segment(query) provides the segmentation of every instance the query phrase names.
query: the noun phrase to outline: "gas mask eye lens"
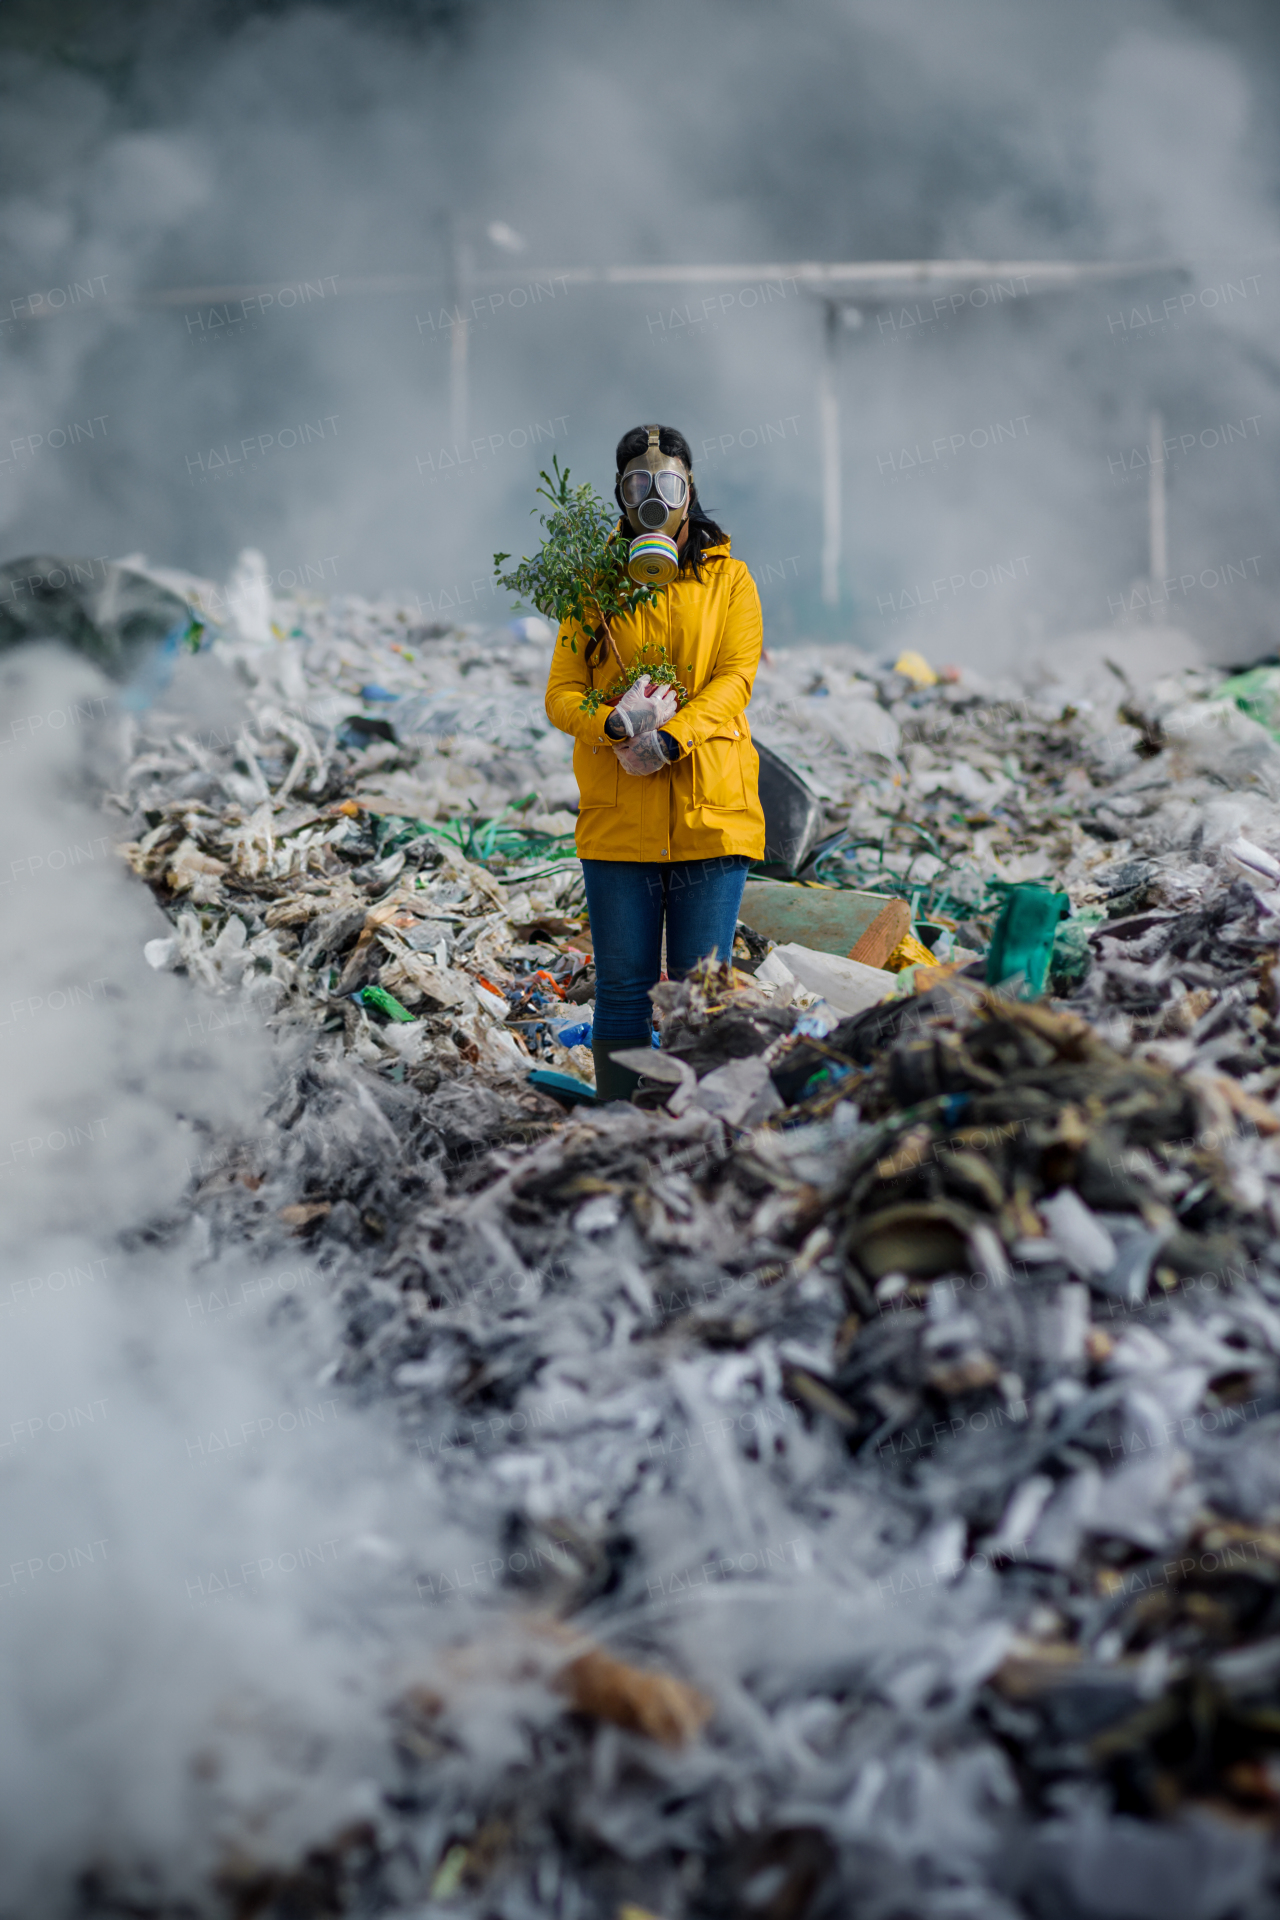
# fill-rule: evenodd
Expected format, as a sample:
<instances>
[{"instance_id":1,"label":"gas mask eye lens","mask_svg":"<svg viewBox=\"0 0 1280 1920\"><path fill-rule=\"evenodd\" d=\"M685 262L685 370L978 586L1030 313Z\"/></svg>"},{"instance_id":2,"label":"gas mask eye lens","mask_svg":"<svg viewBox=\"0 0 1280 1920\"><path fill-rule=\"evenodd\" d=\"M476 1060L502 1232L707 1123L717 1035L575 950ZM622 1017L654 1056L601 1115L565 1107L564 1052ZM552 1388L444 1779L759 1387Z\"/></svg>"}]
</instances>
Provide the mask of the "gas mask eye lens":
<instances>
[{"instance_id":1,"label":"gas mask eye lens","mask_svg":"<svg viewBox=\"0 0 1280 1920\"><path fill-rule=\"evenodd\" d=\"M650 489L652 477L647 469L636 469L624 475L620 484L620 490L623 501L629 507L636 507L646 496Z\"/></svg>"},{"instance_id":2,"label":"gas mask eye lens","mask_svg":"<svg viewBox=\"0 0 1280 1920\"><path fill-rule=\"evenodd\" d=\"M662 470L655 475L657 491L671 509L683 505L688 493L688 484L682 475L671 470Z\"/></svg>"}]
</instances>

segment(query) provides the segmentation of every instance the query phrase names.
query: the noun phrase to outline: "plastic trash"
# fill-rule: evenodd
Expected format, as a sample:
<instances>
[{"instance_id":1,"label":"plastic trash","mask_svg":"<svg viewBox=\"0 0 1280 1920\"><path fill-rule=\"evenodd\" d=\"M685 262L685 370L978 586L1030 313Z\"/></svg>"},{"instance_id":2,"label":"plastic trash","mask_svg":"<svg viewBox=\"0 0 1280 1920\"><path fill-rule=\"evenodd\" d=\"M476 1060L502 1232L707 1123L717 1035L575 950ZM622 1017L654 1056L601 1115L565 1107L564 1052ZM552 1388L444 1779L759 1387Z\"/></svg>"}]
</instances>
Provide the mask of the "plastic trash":
<instances>
[{"instance_id":1,"label":"plastic trash","mask_svg":"<svg viewBox=\"0 0 1280 1920\"><path fill-rule=\"evenodd\" d=\"M1059 995L1068 995L1081 985L1089 973L1093 959L1090 943L1090 927L1080 920L1063 918L1055 929L1047 977L1047 985L1052 992Z\"/></svg>"},{"instance_id":2,"label":"plastic trash","mask_svg":"<svg viewBox=\"0 0 1280 1920\"><path fill-rule=\"evenodd\" d=\"M896 986L895 974L843 956L818 951L793 943L782 943L774 951L775 955L805 987L844 1014L860 1013L890 997Z\"/></svg>"},{"instance_id":3,"label":"plastic trash","mask_svg":"<svg viewBox=\"0 0 1280 1920\"><path fill-rule=\"evenodd\" d=\"M909 930L892 950L883 963L885 970L897 973L908 967L920 964L931 966L938 963L934 952Z\"/></svg>"},{"instance_id":4,"label":"plastic trash","mask_svg":"<svg viewBox=\"0 0 1280 1920\"><path fill-rule=\"evenodd\" d=\"M1065 1187L1041 1202L1039 1211L1050 1238L1074 1271L1084 1278L1093 1280L1109 1273L1116 1263L1117 1247L1110 1234L1072 1188Z\"/></svg>"},{"instance_id":5,"label":"plastic trash","mask_svg":"<svg viewBox=\"0 0 1280 1920\"><path fill-rule=\"evenodd\" d=\"M1044 991L1059 923L1071 910L1070 898L1035 884L1012 886L995 927L987 957L986 978L989 985L997 985L1021 975L1028 992L1036 996Z\"/></svg>"},{"instance_id":6,"label":"plastic trash","mask_svg":"<svg viewBox=\"0 0 1280 1920\"><path fill-rule=\"evenodd\" d=\"M918 688L928 688L938 684L941 676L934 670L918 651L908 650L902 653L894 663L894 672L902 675Z\"/></svg>"},{"instance_id":7,"label":"plastic trash","mask_svg":"<svg viewBox=\"0 0 1280 1920\"><path fill-rule=\"evenodd\" d=\"M762 1056L751 1056L726 1063L703 1077L693 1097L694 1104L722 1119L731 1126L744 1128L757 1125L782 1106L782 1101L773 1085L768 1065Z\"/></svg>"},{"instance_id":8,"label":"plastic trash","mask_svg":"<svg viewBox=\"0 0 1280 1920\"><path fill-rule=\"evenodd\" d=\"M507 629L517 640L528 643L547 644L555 637L555 628L548 621L537 615L517 617L507 623Z\"/></svg>"},{"instance_id":9,"label":"plastic trash","mask_svg":"<svg viewBox=\"0 0 1280 1920\"><path fill-rule=\"evenodd\" d=\"M409 1023L415 1018L392 993L375 984L369 984L352 996L363 1006L380 1011L396 1022Z\"/></svg>"},{"instance_id":10,"label":"plastic trash","mask_svg":"<svg viewBox=\"0 0 1280 1920\"><path fill-rule=\"evenodd\" d=\"M538 1068L526 1073L527 1084L542 1092L549 1094L567 1107L597 1104L594 1088L572 1076L548 1069Z\"/></svg>"},{"instance_id":11,"label":"plastic trash","mask_svg":"<svg viewBox=\"0 0 1280 1920\"><path fill-rule=\"evenodd\" d=\"M558 1043L562 1046L569 1048L581 1045L590 1046L592 1038L593 1024L590 1020L558 1026L553 1026L552 1030Z\"/></svg>"},{"instance_id":12,"label":"plastic trash","mask_svg":"<svg viewBox=\"0 0 1280 1920\"><path fill-rule=\"evenodd\" d=\"M1231 677L1217 688L1217 698L1232 700L1242 711L1265 727L1280 742L1280 666L1263 664Z\"/></svg>"},{"instance_id":13,"label":"plastic trash","mask_svg":"<svg viewBox=\"0 0 1280 1920\"><path fill-rule=\"evenodd\" d=\"M376 742L396 743L397 737L396 730L390 721L378 717L353 715L344 719L337 728L335 736L337 743L344 748L357 752Z\"/></svg>"},{"instance_id":14,"label":"plastic trash","mask_svg":"<svg viewBox=\"0 0 1280 1920\"><path fill-rule=\"evenodd\" d=\"M843 1016L841 1011L825 1000L819 999L803 1011L793 1030L794 1034L821 1039L839 1025Z\"/></svg>"},{"instance_id":15,"label":"plastic trash","mask_svg":"<svg viewBox=\"0 0 1280 1920\"><path fill-rule=\"evenodd\" d=\"M148 707L169 683L181 647L199 647L207 624L181 596L143 572L108 561L35 554L0 564L0 649L45 639L59 640L78 651L124 687L121 703L140 711Z\"/></svg>"},{"instance_id":16,"label":"plastic trash","mask_svg":"<svg viewBox=\"0 0 1280 1920\"><path fill-rule=\"evenodd\" d=\"M759 795L765 818L765 852L759 870L792 877L805 865L821 836L823 821L821 801L803 775L779 753L758 741L754 742L759 758Z\"/></svg>"}]
</instances>

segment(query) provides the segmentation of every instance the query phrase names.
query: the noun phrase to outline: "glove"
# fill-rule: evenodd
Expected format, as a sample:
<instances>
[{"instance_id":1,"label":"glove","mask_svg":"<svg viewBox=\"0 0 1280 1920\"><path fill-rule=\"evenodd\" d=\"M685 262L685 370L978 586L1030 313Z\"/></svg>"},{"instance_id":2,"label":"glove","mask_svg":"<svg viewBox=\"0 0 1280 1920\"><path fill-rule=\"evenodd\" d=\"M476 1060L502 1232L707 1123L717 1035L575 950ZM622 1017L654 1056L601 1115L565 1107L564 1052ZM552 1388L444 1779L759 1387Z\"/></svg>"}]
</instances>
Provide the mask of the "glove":
<instances>
[{"instance_id":1,"label":"glove","mask_svg":"<svg viewBox=\"0 0 1280 1920\"><path fill-rule=\"evenodd\" d=\"M651 730L636 737L624 745L615 745L614 751L623 772L633 776L650 775L669 764L669 755L664 742L670 738L657 731Z\"/></svg>"},{"instance_id":2,"label":"glove","mask_svg":"<svg viewBox=\"0 0 1280 1920\"><path fill-rule=\"evenodd\" d=\"M634 738L661 727L675 715L678 703L675 689L664 683L637 681L622 696L613 711L625 728L627 738Z\"/></svg>"}]
</instances>

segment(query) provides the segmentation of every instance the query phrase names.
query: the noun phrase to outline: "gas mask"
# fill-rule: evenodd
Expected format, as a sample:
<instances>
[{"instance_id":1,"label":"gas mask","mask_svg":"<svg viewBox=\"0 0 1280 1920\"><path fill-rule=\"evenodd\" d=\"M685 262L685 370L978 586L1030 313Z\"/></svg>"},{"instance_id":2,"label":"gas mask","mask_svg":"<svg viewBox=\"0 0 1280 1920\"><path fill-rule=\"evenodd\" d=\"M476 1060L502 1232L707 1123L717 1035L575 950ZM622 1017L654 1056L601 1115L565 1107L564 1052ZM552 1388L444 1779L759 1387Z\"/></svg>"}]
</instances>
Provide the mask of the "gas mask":
<instances>
[{"instance_id":1,"label":"gas mask","mask_svg":"<svg viewBox=\"0 0 1280 1920\"><path fill-rule=\"evenodd\" d=\"M629 549L628 573L632 579L645 586L665 586L679 571L679 555L675 539L688 514L691 484L684 462L660 451L658 426L650 426L645 453L628 463L619 479L619 492L629 523L635 534Z\"/></svg>"}]
</instances>

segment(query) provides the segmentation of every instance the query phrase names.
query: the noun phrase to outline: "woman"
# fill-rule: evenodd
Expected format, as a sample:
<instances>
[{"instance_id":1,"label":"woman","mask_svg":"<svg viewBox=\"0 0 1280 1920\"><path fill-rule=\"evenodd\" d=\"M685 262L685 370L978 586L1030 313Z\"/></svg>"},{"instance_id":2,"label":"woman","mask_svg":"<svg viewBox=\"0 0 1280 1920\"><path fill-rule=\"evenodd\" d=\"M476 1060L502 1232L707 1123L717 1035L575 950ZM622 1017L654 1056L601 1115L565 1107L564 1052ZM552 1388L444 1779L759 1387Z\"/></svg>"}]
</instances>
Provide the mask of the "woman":
<instances>
[{"instance_id":1,"label":"woman","mask_svg":"<svg viewBox=\"0 0 1280 1920\"><path fill-rule=\"evenodd\" d=\"M639 1077L610 1058L614 1052L651 1044L650 992L660 977L664 920L668 975L680 979L702 958L731 954L747 867L763 856L765 828L758 792L758 762L745 717L761 652L762 624L758 592L745 563L730 557L730 540L698 503L688 442L674 429L638 427L617 443L615 491L622 535L651 530L658 485L664 506L684 509L675 537L679 570L653 603L609 624L624 666L668 659L688 697L680 706L670 688L641 680L615 705L586 711L583 698L593 686L607 695L620 676L611 651L566 622L554 650L545 703L552 724L575 737L573 765L581 795L575 844L583 869L597 974L593 1042L599 1100L628 1099Z\"/></svg>"}]
</instances>

